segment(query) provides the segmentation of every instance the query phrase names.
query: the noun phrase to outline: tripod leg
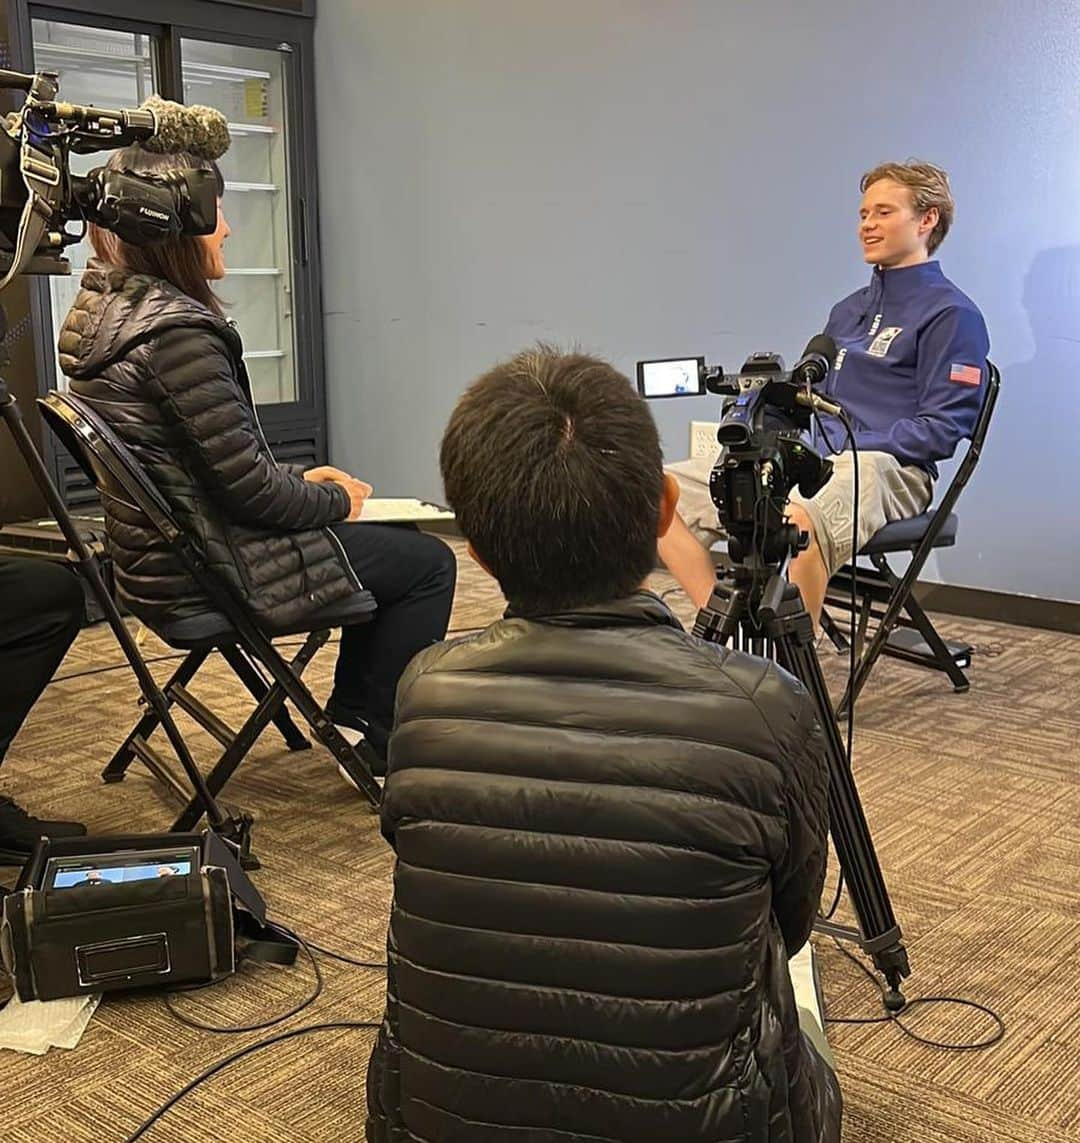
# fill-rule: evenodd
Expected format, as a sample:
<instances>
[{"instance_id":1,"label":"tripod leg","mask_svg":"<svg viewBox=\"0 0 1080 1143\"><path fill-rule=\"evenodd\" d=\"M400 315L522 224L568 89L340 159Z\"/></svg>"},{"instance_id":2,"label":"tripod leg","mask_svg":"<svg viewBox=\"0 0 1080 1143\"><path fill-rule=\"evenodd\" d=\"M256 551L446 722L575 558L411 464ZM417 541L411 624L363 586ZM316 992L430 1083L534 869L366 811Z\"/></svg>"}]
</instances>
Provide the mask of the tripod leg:
<instances>
[{"instance_id":1,"label":"tripod leg","mask_svg":"<svg viewBox=\"0 0 1080 1143\"><path fill-rule=\"evenodd\" d=\"M905 1004L900 988L901 980L910 973L908 957L892 907L836 719L813 644L793 633L804 613L796 591L795 608L789 607L783 626L775 638L778 662L805 684L814 702L825 738L829 778L830 829L858 921L862 946L890 985L884 1001L889 1010L897 1010ZM824 931L837 931L834 925Z\"/></svg>"},{"instance_id":2,"label":"tripod leg","mask_svg":"<svg viewBox=\"0 0 1080 1143\"><path fill-rule=\"evenodd\" d=\"M906 1004L899 985L910 972L908 955L893 911L815 648L813 626L797 588L782 578L787 556L773 566L766 582L761 579L762 568L755 550L755 565L737 564L728 577L720 577L708 605L699 612L692 634L718 644L732 638L739 647L766 647L781 665L803 683L811 697L824 735L829 776L828 800L831 832L859 925L858 933L820 920L817 929L834 935L858 939L888 983L883 1002L889 1011L900 1011ZM788 537L788 552L798 550ZM723 581L729 577L734 587Z\"/></svg>"}]
</instances>

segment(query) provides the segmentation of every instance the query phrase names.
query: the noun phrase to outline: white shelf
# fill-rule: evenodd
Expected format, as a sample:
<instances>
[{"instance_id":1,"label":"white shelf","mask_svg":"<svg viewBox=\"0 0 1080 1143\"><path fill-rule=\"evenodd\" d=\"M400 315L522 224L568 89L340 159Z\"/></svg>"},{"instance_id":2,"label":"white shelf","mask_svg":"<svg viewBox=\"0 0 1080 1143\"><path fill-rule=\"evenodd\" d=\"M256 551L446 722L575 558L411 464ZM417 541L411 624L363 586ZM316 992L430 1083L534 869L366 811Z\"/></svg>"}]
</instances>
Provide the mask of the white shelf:
<instances>
[{"instance_id":1,"label":"white shelf","mask_svg":"<svg viewBox=\"0 0 1080 1143\"><path fill-rule=\"evenodd\" d=\"M70 59L94 61L103 64L140 64L149 66L151 62L150 54L113 53L91 48L40 41L34 44L34 53L66 57ZM271 80L274 76L267 70L206 63L185 59L182 63L182 71L185 77L189 75L194 78L223 80L227 82L242 82L250 79Z\"/></svg>"},{"instance_id":2,"label":"white shelf","mask_svg":"<svg viewBox=\"0 0 1080 1143\"><path fill-rule=\"evenodd\" d=\"M274 359L284 358L285 354L284 350L260 350L258 351L248 351L244 352L243 356L245 360Z\"/></svg>"},{"instance_id":3,"label":"white shelf","mask_svg":"<svg viewBox=\"0 0 1080 1143\"><path fill-rule=\"evenodd\" d=\"M228 82L240 82L250 79L270 80L272 76L270 72L266 70L205 63L190 60L182 60L182 73L200 77L206 77L224 80Z\"/></svg>"},{"instance_id":4,"label":"white shelf","mask_svg":"<svg viewBox=\"0 0 1080 1143\"><path fill-rule=\"evenodd\" d=\"M261 135L272 136L279 134L279 128L275 127L255 124L239 123L235 123L229 122L228 127L231 134L238 135Z\"/></svg>"},{"instance_id":5,"label":"white shelf","mask_svg":"<svg viewBox=\"0 0 1080 1143\"><path fill-rule=\"evenodd\" d=\"M66 57L70 59L94 61L104 64L140 64L149 66L151 62L149 47L145 54L117 53L47 41L38 41L33 45L35 53ZM272 80L272 73L266 70L208 63L187 59L182 61L182 71L185 77L189 74L194 78L217 79L229 82L242 82L249 79Z\"/></svg>"},{"instance_id":6,"label":"white shelf","mask_svg":"<svg viewBox=\"0 0 1080 1143\"><path fill-rule=\"evenodd\" d=\"M276 193L281 189L277 184L235 181L231 181L225 180L225 189L242 193L257 192Z\"/></svg>"},{"instance_id":7,"label":"white shelf","mask_svg":"<svg viewBox=\"0 0 1080 1143\"><path fill-rule=\"evenodd\" d=\"M73 59L85 59L114 64L118 63L150 65L151 61L149 53L141 55L105 52L99 50L43 41L33 43L34 53L66 56Z\"/></svg>"}]
</instances>

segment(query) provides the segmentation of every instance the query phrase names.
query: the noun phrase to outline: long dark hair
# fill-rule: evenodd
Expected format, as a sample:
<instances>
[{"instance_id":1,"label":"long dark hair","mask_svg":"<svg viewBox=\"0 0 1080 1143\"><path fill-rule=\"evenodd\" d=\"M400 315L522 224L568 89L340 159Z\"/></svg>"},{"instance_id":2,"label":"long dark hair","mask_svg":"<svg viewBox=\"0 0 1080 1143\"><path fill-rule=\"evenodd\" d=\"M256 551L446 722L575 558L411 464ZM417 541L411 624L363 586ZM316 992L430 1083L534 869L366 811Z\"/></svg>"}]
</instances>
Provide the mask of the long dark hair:
<instances>
[{"instance_id":1,"label":"long dark hair","mask_svg":"<svg viewBox=\"0 0 1080 1143\"><path fill-rule=\"evenodd\" d=\"M122 241L108 230L91 224L89 228L89 239L96 255L103 262L120 266L133 272L163 279L219 316L223 316L223 304L211 288L206 276L206 257L203 244L198 237L186 236L149 246L135 246ZM166 154L150 153L137 144L114 153L107 162L107 168L141 174L155 174L189 168L211 171L216 176L219 197L224 191L224 181L218 165L214 162L185 152Z\"/></svg>"}]
</instances>

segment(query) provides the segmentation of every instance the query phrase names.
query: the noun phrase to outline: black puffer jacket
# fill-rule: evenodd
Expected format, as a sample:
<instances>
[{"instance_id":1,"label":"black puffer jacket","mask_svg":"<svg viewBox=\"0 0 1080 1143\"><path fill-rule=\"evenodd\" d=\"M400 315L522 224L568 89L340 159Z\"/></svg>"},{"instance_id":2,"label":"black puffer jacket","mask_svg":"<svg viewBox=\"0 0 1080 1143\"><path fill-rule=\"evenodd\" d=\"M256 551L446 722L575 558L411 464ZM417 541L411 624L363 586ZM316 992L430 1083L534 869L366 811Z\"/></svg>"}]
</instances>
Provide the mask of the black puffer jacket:
<instances>
[{"instance_id":1,"label":"black puffer jacket","mask_svg":"<svg viewBox=\"0 0 1080 1143\"><path fill-rule=\"evenodd\" d=\"M540 620L504 619L477 636L432 648L415 659L401 682L382 813L383 830L398 854L390 928L387 1014L368 1070L369 1143L627 1143L822 1143L839 1139L840 1102L834 1076L801 1035L785 958L807 940L824 879L827 819L823 745L809 698L799 684L771 664L693 640L656 597L644 593L616 603Z\"/></svg>"},{"instance_id":2,"label":"black puffer jacket","mask_svg":"<svg viewBox=\"0 0 1080 1143\"><path fill-rule=\"evenodd\" d=\"M341 485L307 483L298 472L275 463L255 416L239 337L226 322L164 280L92 265L59 336L59 360L75 394L88 401L137 456L212 566L248 600L269 629L288 629L309 614L356 591L358 584L336 540L323 526L347 517L350 500ZM143 515L111 500L105 506L107 534L120 592L133 612L151 626L207 610L205 597Z\"/></svg>"}]
</instances>

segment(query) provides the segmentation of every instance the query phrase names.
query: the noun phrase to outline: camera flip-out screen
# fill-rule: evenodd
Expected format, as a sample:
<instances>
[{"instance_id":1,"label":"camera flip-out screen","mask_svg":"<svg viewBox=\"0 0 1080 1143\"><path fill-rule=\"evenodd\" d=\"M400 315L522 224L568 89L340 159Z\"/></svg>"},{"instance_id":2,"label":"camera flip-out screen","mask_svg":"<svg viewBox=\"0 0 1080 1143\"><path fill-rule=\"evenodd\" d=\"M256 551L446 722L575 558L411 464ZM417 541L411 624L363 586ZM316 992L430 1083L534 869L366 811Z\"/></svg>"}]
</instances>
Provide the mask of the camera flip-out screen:
<instances>
[{"instance_id":1,"label":"camera flip-out screen","mask_svg":"<svg viewBox=\"0 0 1080 1143\"><path fill-rule=\"evenodd\" d=\"M641 396L648 399L687 396L701 396L705 394L705 357L688 358L641 361L637 362L637 387Z\"/></svg>"}]
</instances>

